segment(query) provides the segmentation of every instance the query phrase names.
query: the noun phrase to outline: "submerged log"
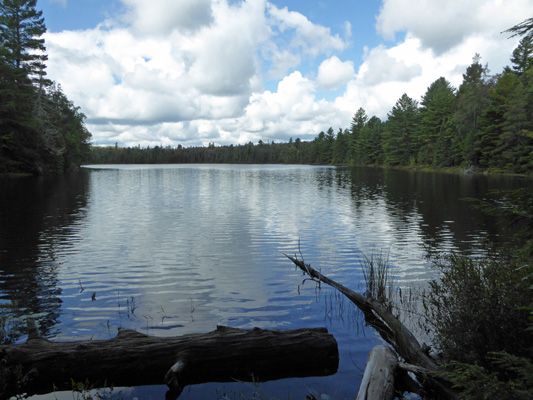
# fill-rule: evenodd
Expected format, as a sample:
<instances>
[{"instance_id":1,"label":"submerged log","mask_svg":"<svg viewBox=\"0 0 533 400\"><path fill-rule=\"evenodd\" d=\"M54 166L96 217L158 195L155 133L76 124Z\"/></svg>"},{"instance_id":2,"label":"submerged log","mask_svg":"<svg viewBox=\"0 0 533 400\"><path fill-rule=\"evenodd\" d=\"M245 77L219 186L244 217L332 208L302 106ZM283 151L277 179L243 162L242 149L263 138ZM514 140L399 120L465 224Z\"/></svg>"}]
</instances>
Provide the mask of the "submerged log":
<instances>
[{"instance_id":1,"label":"submerged log","mask_svg":"<svg viewBox=\"0 0 533 400\"><path fill-rule=\"evenodd\" d=\"M309 265L296 258L284 255L313 280L324 283L336 289L350 300L363 312L366 322L378 332L386 342L392 346L398 355L408 363L421 368L412 371L427 392L432 394L433 398L456 399L457 395L451 388L451 383L443 379L439 373L439 365L420 344L411 332L392 312L391 308L383 301L362 295L329 278Z\"/></svg>"},{"instance_id":2,"label":"submerged log","mask_svg":"<svg viewBox=\"0 0 533 400\"><path fill-rule=\"evenodd\" d=\"M22 344L0 346L0 376L5 377L0 382L0 399L23 393L30 394L47 393L57 390L70 390L73 382L89 382L95 387L106 385L121 386L135 386L167 383L173 397L177 398L186 385L209 382L248 381L262 381L292 377L323 376L337 372L339 356L336 339L324 328L314 328L291 330L265 330L257 328L248 330L220 326L214 331L203 334L192 334L176 337L154 337L126 329L121 329L115 338L99 341L53 342L41 337L30 325L28 341Z\"/></svg>"},{"instance_id":3,"label":"submerged log","mask_svg":"<svg viewBox=\"0 0 533 400\"><path fill-rule=\"evenodd\" d=\"M398 357L389 347L382 345L374 347L369 354L367 363L359 391L356 400L393 400L396 398L395 379L396 371L398 364Z\"/></svg>"}]
</instances>

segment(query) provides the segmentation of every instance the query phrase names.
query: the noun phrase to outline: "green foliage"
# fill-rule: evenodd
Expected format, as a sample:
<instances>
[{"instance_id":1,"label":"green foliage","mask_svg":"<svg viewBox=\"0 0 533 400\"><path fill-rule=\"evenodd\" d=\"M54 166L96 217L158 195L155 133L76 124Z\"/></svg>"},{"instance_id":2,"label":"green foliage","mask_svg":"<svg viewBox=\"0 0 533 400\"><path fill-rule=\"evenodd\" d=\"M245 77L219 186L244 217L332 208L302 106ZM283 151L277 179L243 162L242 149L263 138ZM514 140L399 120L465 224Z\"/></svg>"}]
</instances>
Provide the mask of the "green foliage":
<instances>
[{"instance_id":1,"label":"green foliage","mask_svg":"<svg viewBox=\"0 0 533 400\"><path fill-rule=\"evenodd\" d=\"M411 159L415 156L416 140L416 133L419 128L419 115L418 102L410 98L407 94L403 94L397 102L388 116L388 120L383 135L383 146L385 153L385 163L389 165L409 165Z\"/></svg>"},{"instance_id":2,"label":"green foliage","mask_svg":"<svg viewBox=\"0 0 533 400\"><path fill-rule=\"evenodd\" d=\"M365 296L379 300L384 302L392 298L393 286L393 275L391 275L391 267L389 263L388 257L383 254L379 254L378 256L371 255L370 257L365 256L362 265L362 271L366 287Z\"/></svg>"},{"instance_id":3,"label":"green foliage","mask_svg":"<svg viewBox=\"0 0 533 400\"><path fill-rule=\"evenodd\" d=\"M520 23L505 31L503 32L507 32L512 33L511 37L527 35L526 36L532 37L533 35L533 18L528 18Z\"/></svg>"},{"instance_id":4,"label":"green foliage","mask_svg":"<svg viewBox=\"0 0 533 400\"><path fill-rule=\"evenodd\" d=\"M527 258L499 253L481 260L473 260L465 256L451 254L438 261L437 265L442 273L441 279L430 281L430 291L423 298L427 319L427 325L434 333L436 346L442 351L444 359L472 364L477 363L486 368L491 367L487 356L489 352L504 351L533 358L533 332L526 332L528 316L527 307L531 306L531 293L529 288L533 283L533 278ZM528 264L528 268L520 268Z\"/></svg>"},{"instance_id":5,"label":"green foliage","mask_svg":"<svg viewBox=\"0 0 533 400\"><path fill-rule=\"evenodd\" d=\"M513 68L517 73L521 74L528 70L533 64L533 37L527 36L522 38L517 48L513 51L511 59L513 63Z\"/></svg>"},{"instance_id":6,"label":"green foliage","mask_svg":"<svg viewBox=\"0 0 533 400\"><path fill-rule=\"evenodd\" d=\"M473 400L502 399L515 400L531 400L533 391L533 363L529 359L517 356L504 352L493 352L487 356L492 365L490 370L477 365L454 362L450 363L451 370L444 375L453 382L454 388L460 390L460 399Z\"/></svg>"},{"instance_id":7,"label":"green foliage","mask_svg":"<svg viewBox=\"0 0 533 400\"><path fill-rule=\"evenodd\" d=\"M42 36L46 31L42 11L36 11L36 0L3 0L0 5L0 172L33 172L58 171L78 167L88 155L90 135L84 125L85 117L52 82L46 79L46 50Z\"/></svg>"},{"instance_id":8,"label":"green foliage","mask_svg":"<svg viewBox=\"0 0 533 400\"><path fill-rule=\"evenodd\" d=\"M460 399L530 399L533 392L533 272L533 203L530 189L523 188L518 190L489 192L484 200L476 201L476 207L489 214L500 217L516 232L514 242L507 242L499 249L492 252L484 258L475 260L458 254L447 255L436 262L442 273L440 278L430 282L429 292L423 296L423 304L426 314L424 326L433 335L435 347L439 349L447 366L446 376L460 392Z\"/></svg>"},{"instance_id":9,"label":"green foliage","mask_svg":"<svg viewBox=\"0 0 533 400\"><path fill-rule=\"evenodd\" d=\"M480 127L479 123L481 118L489 104L488 95L489 87L487 81L488 68L481 65L479 55L476 54L471 65L467 69L465 74L463 74L463 82L459 87L457 97L456 110L454 116L454 121L456 128L456 132L452 139L452 148L455 155L454 162L455 165L478 165L479 160L477 144L475 140L475 137Z\"/></svg>"},{"instance_id":10,"label":"green foliage","mask_svg":"<svg viewBox=\"0 0 533 400\"><path fill-rule=\"evenodd\" d=\"M451 145L452 141L453 123L452 119L454 111L456 97L454 89L448 81L441 77L431 84L428 88L426 94L422 97L420 113L420 118L421 122L419 127L418 140L420 147L417 158L419 163L424 164L442 165L447 166L452 163Z\"/></svg>"}]
</instances>

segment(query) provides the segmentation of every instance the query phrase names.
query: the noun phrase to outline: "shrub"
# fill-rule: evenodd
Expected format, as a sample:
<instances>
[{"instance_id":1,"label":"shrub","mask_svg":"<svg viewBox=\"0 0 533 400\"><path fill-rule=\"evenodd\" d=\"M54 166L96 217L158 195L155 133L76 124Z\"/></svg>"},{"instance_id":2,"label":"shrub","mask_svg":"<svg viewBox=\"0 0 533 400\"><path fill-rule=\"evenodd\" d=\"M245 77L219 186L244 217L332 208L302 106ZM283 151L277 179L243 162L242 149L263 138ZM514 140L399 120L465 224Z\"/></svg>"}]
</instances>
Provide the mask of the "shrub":
<instances>
[{"instance_id":1,"label":"shrub","mask_svg":"<svg viewBox=\"0 0 533 400\"><path fill-rule=\"evenodd\" d=\"M494 366L488 356L491 352L504 352L529 358L533 358L533 331L528 330L530 308L533 302L530 288L533 284L532 267L523 256L515 256L499 253L481 260L473 260L465 256L454 254L445 257L437 261L437 265L442 272L440 279L431 281L429 291L423 297L423 303L426 314L426 324L433 333L436 348L440 349L445 360L472 364L476 363L489 370L493 370Z\"/></svg>"}]
</instances>

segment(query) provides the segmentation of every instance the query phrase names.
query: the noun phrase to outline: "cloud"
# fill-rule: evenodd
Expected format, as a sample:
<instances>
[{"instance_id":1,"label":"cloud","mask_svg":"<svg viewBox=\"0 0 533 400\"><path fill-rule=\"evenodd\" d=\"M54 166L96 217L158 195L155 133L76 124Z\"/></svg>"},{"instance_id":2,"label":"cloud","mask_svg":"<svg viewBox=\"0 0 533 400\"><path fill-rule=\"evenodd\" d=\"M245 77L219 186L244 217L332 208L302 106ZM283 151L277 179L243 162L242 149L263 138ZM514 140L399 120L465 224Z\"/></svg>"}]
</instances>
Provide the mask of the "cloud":
<instances>
[{"instance_id":1,"label":"cloud","mask_svg":"<svg viewBox=\"0 0 533 400\"><path fill-rule=\"evenodd\" d=\"M334 56L323 61L319 66L317 80L318 85L327 90L334 90L354 77L354 66L352 61L342 62L338 57Z\"/></svg>"},{"instance_id":2,"label":"cloud","mask_svg":"<svg viewBox=\"0 0 533 400\"><path fill-rule=\"evenodd\" d=\"M303 15L262 0L231 1L227 0L156 0L149 2L138 0L123 0L127 12L90 30L47 33L45 37L49 57L48 76L60 82L66 94L88 116L87 123L96 145L115 144L130 146L231 144L262 140L286 140L290 137L310 140L323 130L349 127L351 117L360 106L369 114L385 118L396 101L405 92L418 101L433 81L443 76L457 87L474 54L478 52L496 74L509 62L509 57L519 39L509 40L498 32L520 22L516 15L533 15L533 4L526 0L484 1L473 0L468 7L456 0L449 0L456 8L436 2L424 1L408 7L403 0L384 0L375 28L388 38L405 32L397 42L367 48L361 60L349 56L354 53L348 38L359 36L356 25L340 24L342 38L327 27L315 24ZM453 21L470 21L456 27Z\"/></svg>"},{"instance_id":3,"label":"cloud","mask_svg":"<svg viewBox=\"0 0 533 400\"><path fill-rule=\"evenodd\" d=\"M150 34L161 35L165 35L169 34L174 30L196 31L212 23L213 19L211 0L182 0L178 1L170 0L152 0L148 2L144 0L122 0L128 11L124 17L124 21L130 24L134 32L140 35Z\"/></svg>"},{"instance_id":4,"label":"cloud","mask_svg":"<svg viewBox=\"0 0 533 400\"><path fill-rule=\"evenodd\" d=\"M324 105L316 101L313 94L315 84L298 73L285 76L286 70L298 68L303 59L344 49L347 44L327 28L312 23L301 14L278 8L264 0L251 0L228 3L224 0L186 0L178 2L159 0L149 3L138 0L123 0L128 12L117 20L109 20L90 30L47 33L45 38L49 55L48 74L52 78L58 77L66 93L88 116L87 122L96 143L103 144L143 145L209 142L241 142L264 135L263 139L288 132L282 129L292 129L308 135L315 134L316 122L304 123L305 119L313 119ZM263 63L267 63L278 76L285 77L279 84L278 93L263 92ZM337 82L346 81L346 71L351 68L348 62L337 65ZM276 109L284 111L278 116Z\"/></svg>"},{"instance_id":5,"label":"cloud","mask_svg":"<svg viewBox=\"0 0 533 400\"><path fill-rule=\"evenodd\" d=\"M319 55L324 54L329 55L335 52L341 52L348 47L348 43L337 35L332 35L330 28L314 24L303 15L293 11L289 11L287 7L281 9L268 2L266 7L271 37L262 54L268 60L274 64L269 73L270 77L281 78L292 68L297 67L304 57L315 58ZM345 34L351 27L345 26Z\"/></svg>"},{"instance_id":6,"label":"cloud","mask_svg":"<svg viewBox=\"0 0 533 400\"><path fill-rule=\"evenodd\" d=\"M347 44L337 35L332 36L329 28L314 24L303 15L297 12L289 11L287 7L281 9L271 4L268 4L268 11L272 21L272 26L281 32L289 30L293 30L294 34L289 44L292 49L300 49L311 55L317 55L321 53L327 53L331 51L343 51Z\"/></svg>"},{"instance_id":7,"label":"cloud","mask_svg":"<svg viewBox=\"0 0 533 400\"><path fill-rule=\"evenodd\" d=\"M516 17L531 15L531 2L524 0L516 0L505 2L498 0L449 0L441 2L430 0L422 0L415 3L407 0L384 0L377 21L376 30L387 39L394 40L396 32L405 32L420 39L424 48L431 49L438 55L442 54L460 45L472 35L481 34L490 37L497 37L500 32L516 24L526 17Z\"/></svg>"}]
</instances>

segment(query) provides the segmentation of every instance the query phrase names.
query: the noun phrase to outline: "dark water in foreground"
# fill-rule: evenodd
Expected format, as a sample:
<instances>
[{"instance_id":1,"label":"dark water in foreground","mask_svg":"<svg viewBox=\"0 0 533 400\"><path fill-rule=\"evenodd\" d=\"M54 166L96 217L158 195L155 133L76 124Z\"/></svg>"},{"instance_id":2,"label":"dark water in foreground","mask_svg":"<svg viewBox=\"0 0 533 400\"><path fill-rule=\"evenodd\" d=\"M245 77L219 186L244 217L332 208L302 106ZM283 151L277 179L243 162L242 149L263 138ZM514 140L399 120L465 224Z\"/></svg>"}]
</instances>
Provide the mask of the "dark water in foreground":
<instances>
[{"instance_id":1,"label":"dark water in foreground","mask_svg":"<svg viewBox=\"0 0 533 400\"><path fill-rule=\"evenodd\" d=\"M502 234L495 221L472 210L462 197L483 197L488 189L525 187L530 181L515 178L457 175L360 168L338 168L299 166L179 165L136 166L97 166L74 174L54 177L0 178L0 298L10 316L7 328L22 326L27 316L35 316L46 336L55 340L107 339L114 336L120 326L160 337L212 331L218 325L280 329L326 326L338 341L341 360L338 373L329 377L289 379L261 384L258 388L266 398L305 398L305 394L327 394L331 400L355 397L369 350L380 341L370 329L361 327L352 307L327 287L318 292L312 283L302 284L303 277L281 253L295 254L300 249L306 261L350 288L363 290L360 263L364 255L387 253L395 269L396 283L404 287L422 285L435 274L425 256L428 250L458 250L481 255L481 240ZM212 383L187 387L179 399L208 398L254 392L253 383ZM125 399L164 399L165 386L114 389ZM72 394L57 393L43 398L72 398ZM17 340L25 340L23 331Z\"/></svg>"}]
</instances>

